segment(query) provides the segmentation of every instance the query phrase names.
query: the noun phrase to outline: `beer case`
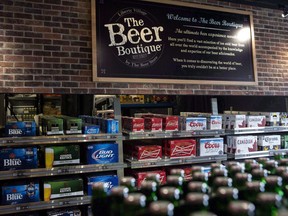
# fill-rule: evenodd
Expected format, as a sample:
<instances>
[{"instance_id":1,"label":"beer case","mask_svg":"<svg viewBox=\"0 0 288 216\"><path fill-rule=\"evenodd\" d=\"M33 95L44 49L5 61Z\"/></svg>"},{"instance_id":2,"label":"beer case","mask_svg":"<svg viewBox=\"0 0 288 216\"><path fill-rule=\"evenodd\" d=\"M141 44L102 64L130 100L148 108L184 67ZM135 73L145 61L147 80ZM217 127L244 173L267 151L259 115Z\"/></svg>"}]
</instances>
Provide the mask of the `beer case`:
<instances>
[{"instance_id":1,"label":"beer case","mask_svg":"<svg viewBox=\"0 0 288 216\"><path fill-rule=\"evenodd\" d=\"M262 115L253 116L251 115L246 117L246 121L247 127L265 127L266 125L266 116Z\"/></svg>"},{"instance_id":2,"label":"beer case","mask_svg":"<svg viewBox=\"0 0 288 216\"><path fill-rule=\"evenodd\" d=\"M95 144L90 144L87 146L86 153L86 158L87 164L99 164L114 163L118 163L119 159L118 144L116 143L99 143Z\"/></svg>"},{"instance_id":3,"label":"beer case","mask_svg":"<svg viewBox=\"0 0 288 216\"><path fill-rule=\"evenodd\" d=\"M207 129L210 130L221 130L222 128L222 116L220 115L211 115L207 117Z\"/></svg>"},{"instance_id":4,"label":"beer case","mask_svg":"<svg viewBox=\"0 0 288 216\"><path fill-rule=\"evenodd\" d=\"M73 117L61 115L59 116L55 116L58 118L63 119L63 123L64 133L67 134L82 134L82 119L80 118Z\"/></svg>"},{"instance_id":5,"label":"beer case","mask_svg":"<svg viewBox=\"0 0 288 216\"><path fill-rule=\"evenodd\" d=\"M144 132L144 118L130 117L125 116L123 117L122 118L122 125L123 129L128 131L131 132Z\"/></svg>"},{"instance_id":6,"label":"beer case","mask_svg":"<svg viewBox=\"0 0 288 216\"><path fill-rule=\"evenodd\" d=\"M36 136L36 123L33 121L20 121L16 122L7 122L5 126L5 136L10 137L14 137L31 136Z\"/></svg>"},{"instance_id":7,"label":"beer case","mask_svg":"<svg viewBox=\"0 0 288 216\"><path fill-rule=\"evenodd\" d=\"M29 169L37 168L38 166L38 149L35 147L28 147L26 148L4 148L0 149L0 169L1 171L8 170Z\"/></svg>"},{"instance_id":8,"label":"beer case","mask_svg":"<svg viewBox=\"0 0 288 216\"><path fill-rule=\"evenodd\" d=\"M260 151L277 150L281 148L281 136L279 135L262 135L257 137L258 143L258 150Z\"/></svg>"},{"instance_id":9,"label":"beer case","mask_svg":"<svg viewBox=\"0 0 288 216\"><path fill-rule=\"evenodd\" d=\"M158 131L162 131L162 118L152 117L145 117L144 120L144 126L145 130L153 132Z\"/></svg>"},{"instance_id":10,"label":"beer case","mask_svg":"<svg viewBox=\"0 0 288 216\"><path fill-rule=\"evenodd\" d=\"M288 149L288 135L282 135L281 138L281 148L284 149Z\"/></svg>"},{"instance_id":11,"label":"beer case","mask_svg":"<svg viewBox=\"0 0 288 216\"><path fill-rule=\"evenodd\" d=\"M266 126L279 126L280 124L280 112L265 112L260 114L265 115L266 119Z\"/></svg>"},{"instance_id":12,"label":"beer case","mask_svg":"<svg viewBox=\"0 0 288 216\"><path fill-rule=\"evenodd\" d=\"M78 196L82 196L84 195L83 186L83 179L81 178L74 178L69 179L56 179L48 181L44 181L43 187L44 195L44 201L47 201L59 198L70 197Z\"/></svg>"},{"instance_id":13,"label":"beer case","mask_svg":"<svg viewBox=\"0 0 288 216\"><path fill-rule=\"evenodd\" d=\"M192 139L181 139L177 140L165 140L164 143L164 154L166 157L173 158L189 157L196 156L196 140Z\"/></svg>"},{"instance_id":14,"label":"beer case","mask_svg":"<svg viewBox=\"0 0 288 216\"><path fill-rule=\"evenodd\" d=\"M206 130L207 128L207 118L203 117L181 117L181 129L185 131L191 131Z\"/></svg>"},{"instance_id":15,"label":"beer case","mask_svg":"<svg viewBox=\"0 0 288 216\"><path fill-rule=\"evenodd\" d=\"M233 136L232 139L232 146L231 153L236 154L243 154L251 152L253 152L257 151L257 136L254 136L251 135L247 136Z\"/></svg>"},{"instance_id":16,"label":"beer case","mask_svg":"<svg viewBox=\"0 0 288 216\"><path fill-rule=\"evenodd\" d=\"M199 148L198 153L199 151L199 156L207 156L220 155L224 154L224 142L223 138L201 138L203 139L199 139L199 143L198 148Z\"/></svg>"},{"instance_id":17,"label":"beer case","mask_svg":"<svg viewBox=\"0 0 288 216\"><path fill-rule=\"evenodd\" d=\"M166 115L155 115L155 117L159 117L162 118L163 130L166 131L178 131L179 129L179 118L178 116Z\"/></svg>"},{"instance_id":18,"label":"beer case","mask_svg":"<svg viewBox=\"0 0 288 216\"><path fill-rule=\"evenodd\" d=\"M81 210L77 208L73 209L69 208L70 209L63 209L55 210L47 211L47 216L81 216Z\"/></svg>"},{"instance_id":19,"label":"beer case","mask_svg":"<svg viewBox=\"0 0 288 216\"><path fill-rule=\"evenodd\" d=\"M162 146L158 145L135 145L132 152L132 159L135 159L139 161L148 160L154 160L161 159L162 157Z\"/></svg>"},{"instance_id":20,"label":"beer case","mask_svg":"<svg viewBox=\"0 0 288 216\"><path fill-rule=\"evenodd\" d=\"M100 175L98 176L93 176L87 177L87 194L88 196L92 196L93 189L93 185L98 182L104 182L105 186L108 190L108 194L110 192L113 187L118 186L118 182L119 180L117 175Z\"/></svg>"},{"instance_id":21,"label":"beer case","mask_svg":"<svg viewBox=\"0 0 288 216\"><path fill-rule=\"evenodd\" d=\"M166 172L163 170L153 170L149 171L137 172L137 171L133 173L133 175L136 179L138 189L139 188L140 188L142 182L146 180L146 177L148 173L158 173L160 176L160 184L162 185L166 183Z\"/></svg>"},{"instance_id":22,"label":"beer case","mask_svg":"<svg viewBox=\"0 0 288 216\"><path fill-rule=\"evenodd\" d=\"M52 117L54 116L43 116L39 119L41 119L42 130L42 134L45 135L62 135L64 134L63 125L63 119Z\"/></svg>"},{"instance_id":23,"label":"beer case","mask_svg":"<svg viewBox=\"0 0 288 216\"><path fill-rule=\"evenodd\" d=\"M36 202L40 201L39 188L39 182L34 180L25 181L25 180L21 182L8 183L1 186L2 195L1 204L4 205L19 204L23 203Z\"/></svg>"},{"instance_id":24,"label":"beer case","mask_svg":"<svg viewBox=\"0 0 288 216\"><path fill-rule=\"evenodd\" d=\"M100 127L99 125L95 125L86 123L84 123L82 127L82 133L85 134L99 134L100 132Z\"/></svg>"},{"instance_id":25,"label":"beer case","mask_svg":"<svg viewBox=\"0 0 288 216\"><path fill-rule=\"evenodd\" d=\"M45 147L45 160L46 168L51 168L51 164L53 168L55 166L56 166L76 164L80 164L80 146L78 145L67 145L63 146L53 146Z\"/></svg>"},{"instance_id":26,"label":"beer case","mask_svg":"<svg viewBox=\"0 0 288 216\"><path fill-rule=\"evenodd\" d=\"M280 112L280 125L283 126L288 126L288 113L284 112Z\"/></svg>"},{"instance_id":27,"label":"beer case","mask_svg":"<svg viewBox=\"0 0 288 216\"><path fill-rule=\"evenodd\" d=\"M246 115L242 114L224 114L223 116L225 120L223 120L223 124L226 126L223 128L227 129L231 129L244 128L246 127Z\"/></svg>"},{"instance_id":28,"label":"beer case","mask_svg":"<svg viewBox=\"0 0 288 216\"><path fill-rule=\"evenodd\" d=\"M101 122L102 127L101 128L102 132L107 133L111 133L116 134L114 133L119 133L119 121L116 119L102 119Z\"/></svg>"}]
</instances>

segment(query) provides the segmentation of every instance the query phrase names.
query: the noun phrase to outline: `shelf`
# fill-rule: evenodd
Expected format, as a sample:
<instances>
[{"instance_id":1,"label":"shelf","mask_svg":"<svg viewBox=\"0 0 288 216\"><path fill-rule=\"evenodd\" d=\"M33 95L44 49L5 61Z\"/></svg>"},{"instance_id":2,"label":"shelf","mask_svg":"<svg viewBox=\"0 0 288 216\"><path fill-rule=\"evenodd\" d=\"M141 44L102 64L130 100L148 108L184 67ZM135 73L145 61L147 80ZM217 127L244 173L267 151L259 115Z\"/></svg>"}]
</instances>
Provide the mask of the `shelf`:
<instances>
[{"instance_id":1,"label":"shelf","mask_svg":"<svg viewBox=\"0 0 288 216\"><path fill-rule=\"evenodd\" d=\"M168 103L162 102L164 103L142 103L144 104L138 103L133 103L121 104L121 108L163 108L172 107L176 105L173 103Z\"/></svg>"},{"instance_id":2,"label":"shelf","mask_svg":"<svg viewBox=\"0 0 288 216\"><path fill-rule=\"evenodd\" d=\"M128 162L128 167L130 167L132 169L143 168L158 167L167 166L178 165L193 164L210 163L222 161L226 161L227 159L227 155L223 154L225 155L206 156L188 157L179 158L167 159L151 160L139 161L126 159Z\"/></svg>"},{"instance_id":3,"label":"shelf","mask_svg":"<svg viewBox=\"0 0 288 216\"><path fill-rule=\"evenodd\" d=\"M158 139L165 138L180 138L191 137L210 136L216 136L225 135L225 130L204 130L200 131L175 131L147 132L133 132L123 131L124 137L126 140L133 139L155 139L160 138Z\"/></svg>"},{"instance_id":4,"label":"shelf","mask_svg":"<svg viewBox=\"0 0 288 216\"><path fill-rule=\"evenodd\" d=\"M282 132L287 132L288 130L288 126L268 126L266 127L256 127L240 128L228 130L226 130L226 134L229 135L246 134L264 133Z\"/></svg>"},{"instance_id":5,"label":"shelf","mask_svg":"<svg viewBox=\"0 0 288 216\"><path fill-rule=\"evenodd\" d=\"M280 153L288 153L288 149L280 149L278 150L261 151L257 151L243 154L228 154L228 159L237 159L235 160L244 159L256 158L263 157L270 157Z\"/></svg>"},{"instance_id":6,"label":"shelf","mask_svg":"<svg viewBox=\"0 0 288 216\"><path fill-rule=\"evenodd\" d=\"M90 173L95 172L113 171L114 170L123 169L127 167L127 164L121 163L113 163L109 164L105 164L87 165L73 165L49 168L39 168L33 169L17 170L5 171L1 171L0 180L19 179L28 178L39 177L56 176L72 174Z\"/></svg>"},{"instance_id":7,"label":"shelf","mask_svg":"<svg viewBox=\"0 0 288 216\"><path fill-rule=\"evenodd\" d=\"M1 138L0 141L0 147L17 146L21 146L21 147L25 144L30 145L28 146L35 145L43 144L47 145L67 143L80 143L84 142L105 141L115 141L121 139L122 139L122 134L118 133L119 134L109 134L101 133L99 134L93 134L85 135L81 134L77 135L66 135L48 136L44 136L22 137L9 137Z\"/></svg>"},{"instance_id":8,"label":"shelf","mask_svg":"<svg viewBox=\"0 0 288 216\"><path fill-rule=\"evenodd\" d=\"M26 203L22 204L8 205L0 206L0 215L12 214L25 212L38 211L49 209L50 210L56 208L66 207L83 205L87 205L91 203L91 196L83 196L81 197L76 197L66 198L49 201L45 201Z\"/></svg>"}]
</instances>

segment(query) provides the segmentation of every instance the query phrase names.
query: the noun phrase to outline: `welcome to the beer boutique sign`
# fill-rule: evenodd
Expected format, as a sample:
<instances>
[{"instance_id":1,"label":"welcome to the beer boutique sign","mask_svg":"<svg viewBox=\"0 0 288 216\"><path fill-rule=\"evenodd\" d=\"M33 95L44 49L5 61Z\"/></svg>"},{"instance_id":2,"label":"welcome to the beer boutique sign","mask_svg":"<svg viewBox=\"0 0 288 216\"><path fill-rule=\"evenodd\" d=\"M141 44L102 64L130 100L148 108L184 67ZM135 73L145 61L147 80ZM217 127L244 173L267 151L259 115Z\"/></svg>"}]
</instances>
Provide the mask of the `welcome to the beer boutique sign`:
<instances>
[{"instance_id":1,"label":"welcome to the beer boutique sign","mask_svg":"<svg viewBox=\"0 0 288 216\"><path fill-rule=\"evenodd\" d=\"M92 31L93 53L93 80L97 81L175 83L236 84L252 85L257 83L257 77L255 65L255 58L252 16L250 12L213 7L177 1L117 0L92 0Z\"/></svg>"}]
</instances>

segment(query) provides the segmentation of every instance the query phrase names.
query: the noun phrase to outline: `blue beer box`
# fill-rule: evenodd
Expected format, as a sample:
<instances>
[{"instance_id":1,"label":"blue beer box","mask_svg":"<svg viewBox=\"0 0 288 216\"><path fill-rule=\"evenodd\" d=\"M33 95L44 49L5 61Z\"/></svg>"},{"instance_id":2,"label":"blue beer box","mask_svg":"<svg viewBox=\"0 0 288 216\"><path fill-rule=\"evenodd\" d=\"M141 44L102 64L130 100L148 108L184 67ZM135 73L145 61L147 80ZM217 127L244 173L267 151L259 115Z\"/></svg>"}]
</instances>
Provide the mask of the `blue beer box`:
<instances>
[{"instance_id":1,"label":"blue beer box","mask_svg":"<svg viewBox=\"0 0 288 216\"><path fill-rule=\"evenodd\" d=\"M104 175L102 176L95 176L87 177L87 193L90 197L92 194L93 188L93 184L97 183L98 182L104 182L104 183L108 190L108 194L110 192L113 187L118 186L118 176L116 175Z\"/></svg>"},{"instance_id":2,"label":"blue beer box","mask_svg":"<svg viewBox=\"0 0 288 216\"><path fill-rule=\"evenodd\" d=\"M33 121L20 121L16 122L10 122L6 123L5 128L5 136L12 137L30 136L36 136L36 123Z\"/></svg>"},{"instance_id":3,"label":"blue beer box","mask_svg":"<svg viewBox=\"0 0 288 216\"><path fill-rule=\"evenodd\" d=\"M0 170L2 171L7 170L28 169L37 168L38 166L38 158L37 149L36 147L33 147L29 148L4 148L0 149Z\"/></svg>"},{"instance_id":4,"label":"blue beer box","mask_svg":"<svg viewBox=\"0 0 288 216\"><path fill-rule=\"evenodd\" d=\"M100 133L100 126L98 125L87 124L85 123L82 127L82 133L85 134L96 134Z\"/></svg>"},{"instance_id":5,"label":"blue beer box","mask_svg":"<svg viewBox=\"0 0 288 216\"><path fill-rule=\"evenodd\" d=\"M118 163L119 158L118 151L118 144L116 143L101 143L97 144L91 144L87 146L87 155L86 153L87 160L87 164L99 164L114 163Z\"/></svg>"},{"instance_id":6,"label":"blue beer box","mask_svg":"<svg viewBox=\"0 0 288 216\"><path fill-rule=\"evenodd\" d=\"M119 133L119 121L115 119L103 119L102 122L102 129L104 133Z\"/></svg>"},{"instance_id":7,"label":"blue beer box","mask_svg":"<svg viewBox=\"0 0 288 216\"><path fill-rule=\"evenodd\" d=\"M12 184L8 184L1 187L2 194L1 198L1 204L4 205L19 204L23 203L36 202L40 201L39 190L39 182L37 181L30 181L24 182L26 181Z\"/></svg>"}]
</instances>

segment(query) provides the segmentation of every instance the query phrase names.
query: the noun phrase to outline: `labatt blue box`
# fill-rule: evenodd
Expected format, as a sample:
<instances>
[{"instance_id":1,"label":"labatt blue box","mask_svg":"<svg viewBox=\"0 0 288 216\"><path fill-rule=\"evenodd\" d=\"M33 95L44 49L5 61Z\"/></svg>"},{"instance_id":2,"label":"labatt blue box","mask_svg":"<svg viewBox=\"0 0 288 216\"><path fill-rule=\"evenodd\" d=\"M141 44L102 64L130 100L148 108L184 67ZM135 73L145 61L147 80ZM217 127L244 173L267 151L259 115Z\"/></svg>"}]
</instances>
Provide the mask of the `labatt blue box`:
<instances>
[{"instance_id":1,"label":"labatt blue box","mask_svg":"<svg viewBox=\"0 0 288 216\"><path fill-rule=\"evenodd\" d=\"M105 186L108 190L108 194L112 188L116 186L118 186L118 176L116 175L104 175L102 176L95 176L87 177L87 193L90 197L92 194L93 188L93 184L97 183L98 182L104 182Z\"/></svg>"},{"instance_id":2,"label":"labatt blue box","mask_svg":"<svg viewBox=\"0 0 288 216\"><path fill-rule=\"evenodd\" d=\"M118 144L116 143L101 143L97 144L91 144L87 146L87 150L86 154L87 160L87 164L100 164L113 163L117 163L119 159L118 150Z\"/></svg>"},{"instance_id":3,"label":"labatt blue box","mask_svg":"<svg viewBox=\"0 0 288 216\"><path fill-rule=\"evenodd\" d=\"M0 170L2 171L7 170L28 169L37 168L38 166L38 159L37 148L35 147L32 147L28 148L4 148L0 149Z\"/></svg>"},{"instance_id":4,"label":"labatt blue box","mask_svg":"<svg viewBox=\"0 0 288 216\"><path fill-rule=\"evenodd\" d=\"M39 183L38 181L34 181L30 181L18 182L18 183L3 185L1 188L2 193L1 200L1 204L3 205L18 204L23 203L36 202L40 201L39 190Z\"/></svg>"},{"instance_id":5,"label":"labatt blue box","mask_svg":"<svg viewBox=\"0 0 288 216\"><path fill-rule=\"evenodd\" d=\"M98 125L87 124L85 123L82 127L82 133L85 134L96 134L100 133L100 126Z\"/></svg>"},{"instance_id":6,"label":"labatt blue box","mask_svg":"<svg viewBox=\"0 0 288 216\"><path fill-rule=\"evenodd\" d=\"M36 123L33 121L20 121L16 122L10 122L6 123L5 128L5 136L12 137L30 136L36 136Z\"/></svg>"},{"instance_id":7,"label":"labatt blue box","mask_svg":"<svg viewBox=\"0 0 288 216\"><path fill-rule=\"evenodd\" d=\"M102 119L101 124L102 127L101 128L104 133L119 133L119 121L115 119Z\"/></svg>"}]
</instances>

